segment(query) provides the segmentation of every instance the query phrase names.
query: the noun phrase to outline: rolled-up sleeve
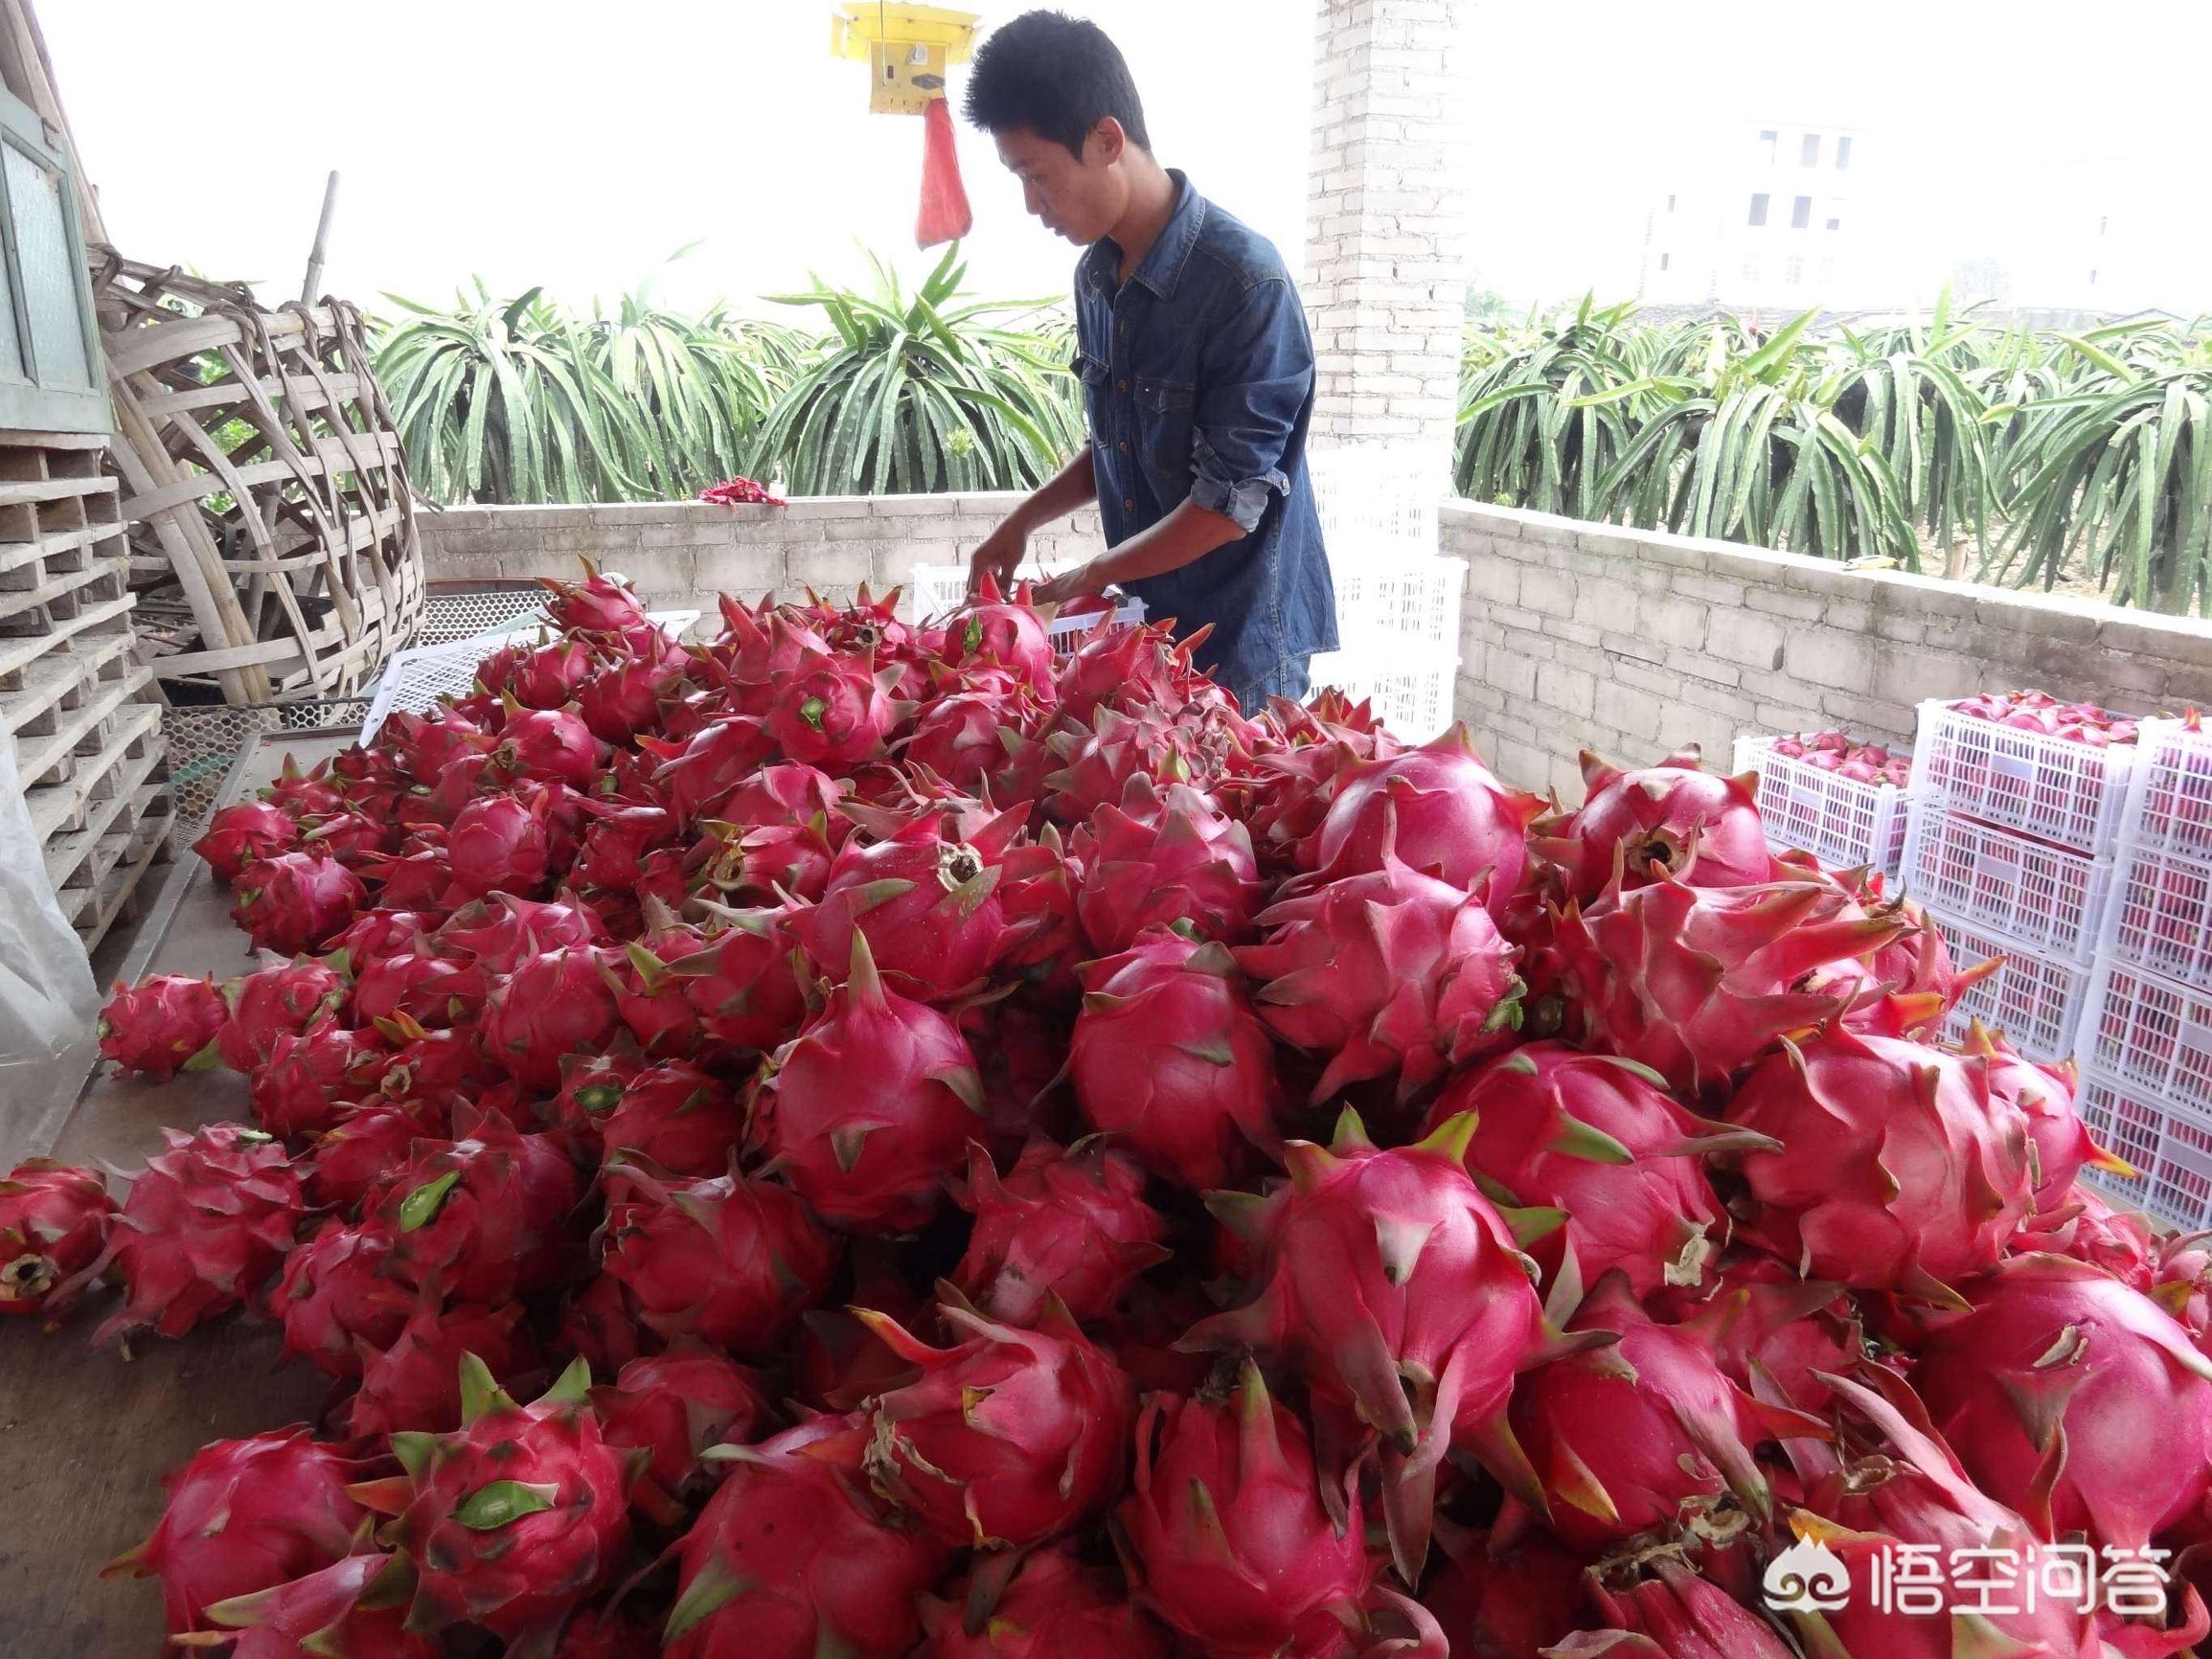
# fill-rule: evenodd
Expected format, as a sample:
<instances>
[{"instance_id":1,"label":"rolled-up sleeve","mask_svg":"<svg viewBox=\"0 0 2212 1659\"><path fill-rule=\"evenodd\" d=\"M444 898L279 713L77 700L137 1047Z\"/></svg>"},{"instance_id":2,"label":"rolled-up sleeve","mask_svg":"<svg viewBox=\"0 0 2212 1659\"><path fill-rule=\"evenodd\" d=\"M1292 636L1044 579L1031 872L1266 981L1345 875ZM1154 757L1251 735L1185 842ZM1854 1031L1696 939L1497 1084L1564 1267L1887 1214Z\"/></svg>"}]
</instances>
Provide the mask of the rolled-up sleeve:
<instances>
[{"instance_id":1,"label":"rolled-up sleeve","mask_svg":"<svg viewBox=\"0 0 2212 1659\"><path fill-rule=\"evenodd\" d=\"M1313 380L1312 350L1295 290L1286 279L1269 279L1253 284L1211 328L1201 347L1192 452L1194 478L1189 499L1252 532L1258 525L1273 493L1289 489L1283 463Z\"/></svg>"}]
</instances>

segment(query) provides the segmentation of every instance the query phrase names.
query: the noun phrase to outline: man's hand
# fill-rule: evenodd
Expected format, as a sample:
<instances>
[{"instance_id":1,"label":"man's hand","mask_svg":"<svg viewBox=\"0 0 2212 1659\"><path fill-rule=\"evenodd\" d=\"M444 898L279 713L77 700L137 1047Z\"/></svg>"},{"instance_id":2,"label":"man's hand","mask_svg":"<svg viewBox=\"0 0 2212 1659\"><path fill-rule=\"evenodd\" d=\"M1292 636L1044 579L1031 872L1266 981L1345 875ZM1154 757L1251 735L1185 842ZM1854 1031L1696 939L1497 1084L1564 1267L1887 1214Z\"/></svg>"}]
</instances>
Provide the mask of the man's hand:
<instances>
[{"instance_id":1,"label":"man's hand","mask_svg":"<svg viewBox=\"0 0 2212 1659\"><path fill-rule=\"evenodd\" d=\"M971 598L980 591L987 574L994 579L1002 594L1011 597L1014 576L1027 552L1028 531L1010 516L980 543L970 556L968 593Z\"/></svg>"},{"instance_id":2,"label":"man's hand","mask_svg":"<svg viewBox=\"0 0 2212 1659\"><path fill-rule=\"evenodd\" d=\"M1033 602L1038 604L1060 604L1075 599L1097 595L1103 592L1107 582L1095 569L1095 561L1088 562L1037 583L1032 596Z\"/></svg>"}]
</instances>

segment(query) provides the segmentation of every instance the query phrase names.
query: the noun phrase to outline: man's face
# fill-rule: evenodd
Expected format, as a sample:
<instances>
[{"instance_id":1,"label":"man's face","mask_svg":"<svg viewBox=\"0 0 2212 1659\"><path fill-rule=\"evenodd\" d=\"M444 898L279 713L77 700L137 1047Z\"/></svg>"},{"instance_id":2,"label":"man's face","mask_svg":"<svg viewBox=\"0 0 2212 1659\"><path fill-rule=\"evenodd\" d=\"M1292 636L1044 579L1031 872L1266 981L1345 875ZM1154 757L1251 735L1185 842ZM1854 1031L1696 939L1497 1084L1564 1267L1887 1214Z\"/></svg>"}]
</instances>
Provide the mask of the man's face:
<instances>
[{"instance_id":1,"label":"man's face","mask_svg":"<svg viewBox=\"0 0 2212 1659\"><path fill-rule=\"evenodd\" d=\"M1086 137L1083 159L1076 158L1063 144L1019 128L996 134L995 144L1001 160L1022 184L1026 210L1056 234L1084 246L1106 235L1121 216L1127 197L1118 165L1124 143L1117 125L1108 118Z\"/></svg>"}]
</instances>

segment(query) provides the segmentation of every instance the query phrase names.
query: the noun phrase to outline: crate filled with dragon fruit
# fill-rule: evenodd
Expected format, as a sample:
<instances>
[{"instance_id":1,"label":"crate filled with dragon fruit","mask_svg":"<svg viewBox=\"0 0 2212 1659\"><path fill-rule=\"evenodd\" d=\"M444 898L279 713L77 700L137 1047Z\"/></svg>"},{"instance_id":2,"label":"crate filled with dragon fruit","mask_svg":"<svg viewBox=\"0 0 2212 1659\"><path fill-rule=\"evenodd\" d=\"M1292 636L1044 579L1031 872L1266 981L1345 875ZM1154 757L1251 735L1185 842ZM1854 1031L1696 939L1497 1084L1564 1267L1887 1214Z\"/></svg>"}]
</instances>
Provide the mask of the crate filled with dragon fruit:
<instances>
[{"instance_id":1,"label":"crate filled with dragon fruit","mask_svg":"<svg viewBox=\"0 0 2212 1659\"><path fill-rule=\"evenodd\" d=\"M2112 858L2092 856L1976 819L1936 798L1916 799L1911 806L1902 875L1904 889L1935 916L1999 933L2021 945L2085 967L2092 961L2113 874Z\"/></svg>"},{"instance_id":2,"label":"crate filled with dragon fruit","mask_svg":"<svg viewBox=\"0 0 2212 1659\"><path fill-rule=\"evenodd\" d=\"M1859 741L1839 730L1803 735L1744 737L1735 744L1734 768L1740 774L1756 774L1758 807L1770 844L1778 851L1806 851L1835 869L1868 868L1894 877L1901 868L1907 824L1907 805L1912 761L1909 752Z\"/></svg>"},{"instance_id":3,"label":"crate filled with dragon fruit","mask_svg":"<svg viewBox=\"0 0 2212 1659\"><path fill-rule=\"evenodd\" d=\"M2101 940L2103 949L2118 960L2149 969L2199 990L2212 990L2212 853L2201 856L2123 840L2116 863Z\"/></svg>"},{"instance_id":4,"label":"crate filled with dragon fruit","mask_svg":"<svg viewBox=\"0 0 2212 1659\"><path fill-rule=\"evenodd\" d=\"M2080 1020L2093 974L2092 965L2077 964L1978 924L1963 921L1930 911L1929 920L1942 938L1964 989L1946 1025L1947 1035L1963 1040L1976 1024L2001 1032L2033 1061L2054 1063L2070 1059L2076 1052Z\"/></svg>"},{"instance_id":5,"label":"crate filled with dragon fruit","mask_svg":"<svg viewBox=\"0 0 2212 1659\"><path fill-rule=\"evenodd\" d=\"M2085 1167L2084 1176L2122 1202L2134 1205L2185 1234L2212 1226L2212 1113L2197 1111L2162 1098L2141 1084L2109 1076L2093 1064L2079 1076L2077 1099L2081 1119L2105 1153L2094 1167Z\"/></svg>"},{"instance_id":6,"label":"crate filled with dragon fruit","mask_svg":"<svg viewBox=\"0 0 2212 1659\"><path fill-rule=\"evenodd\" d=\"M1095 626L1057 649L1036 611L989 590L943 624L908 625L883 605L726 604L706 637L677 640L598 577L553 596L554 639L493 650L469 689L215 813L191 864L203 922L226 908L262 958L226 987L184 955L115 989L87 1094L151 1124L181 1067L224 1118L171 1128L117 1197L85 1162L24 1164L0 1189L0 1381L11 1481L85 1482L54 1452L57 1419L111 1442L96 1502L17 1531L70 1587L71 1653L180 1651L709 1659L1444 1659L1449 1654L2177 1657L2207 1625L2194 1588L2119 1603L2096 1552L2073 1601L2006 1615L1970 1579L1935 1583L1933 1613L1877 1598L1895 1549L1951 1545L1986 1589L1988 1545L2173 1550L2201 1535L2212 1477L2212 1265L2162 1248L2076 1178L2101 1156L2066 1082L1986 1033L1940 1040L1971 981L1919 911L1871 874L1772 853L1751 792L1687 756L1586 762L1582 801L1552 808L1497 779L1461 726L1414 746L1340 694L1241 710L1162 625ZM277 1345L331 1382L313 1422L260 1419L158 1472L116 1428L122 1339L228 1375ZM1814 1539L1833 1552L1818 1611L1764 1597ZM93 1586L80 1528L143 1537L118 1564L160 1584ZM74 1633L136 1594L137 1624L112 1641Z\"/></svg>"},{"instance_id":7,"label":"crate filled with dragon fruit","mask_svg":"<svg viewBox=\"0 0 2212 1659\"><path fill-rule=\"evenodd\" d=\"M2042 692L2024 691L1922 704L1914 755L1912 791L1959 814L2092 857L2109 852L2116 838L2137 754L2137 719L2084 703L2066 704Z\"/></svg>"},{"instance_id":8,"label":"crate filled with dragon fruit","mask_svg":"<svg viewBox=\"0 0 2212 1659\"><path fill-rule=\"evenodd\" d=\"M2141 728L2122 832L2123 839L2136 849L2174 852L2212 862L2212 736L2203 732L2199 715L2193 708L2184 716L2146 721Z\"/></svg>"}]
</instances>

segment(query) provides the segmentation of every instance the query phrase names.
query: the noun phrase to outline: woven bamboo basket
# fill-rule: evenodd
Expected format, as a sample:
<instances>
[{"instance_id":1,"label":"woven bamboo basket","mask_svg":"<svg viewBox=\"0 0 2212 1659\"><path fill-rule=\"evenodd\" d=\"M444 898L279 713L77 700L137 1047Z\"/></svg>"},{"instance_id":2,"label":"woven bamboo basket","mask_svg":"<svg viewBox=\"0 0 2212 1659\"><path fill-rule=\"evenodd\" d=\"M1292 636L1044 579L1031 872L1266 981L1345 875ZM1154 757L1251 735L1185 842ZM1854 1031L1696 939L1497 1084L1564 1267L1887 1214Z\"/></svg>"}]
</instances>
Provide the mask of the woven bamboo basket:
<instances>
[{"instance_id":1,"label":"woven bamboo basket","mask_svg":"<svg viewBox=\"0 0 2212 1659\"><path fill-rule=\"evenodd\" d=\"M122 480L140 636L173 698L250 704L351 696L373 682L383 660L414 638L425 591L412 496L392 413L373 375L360 311L340 299L266 310L245 289L128 261L104 245L94 250L94 289L118 423L112 454Z\"/></svg>"}]
</instances>

